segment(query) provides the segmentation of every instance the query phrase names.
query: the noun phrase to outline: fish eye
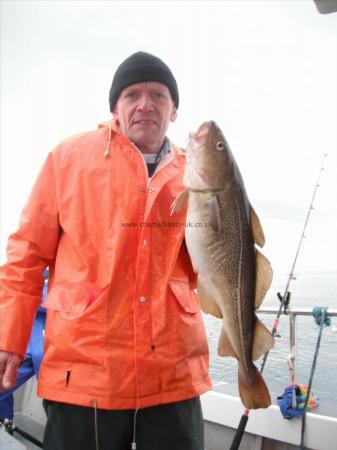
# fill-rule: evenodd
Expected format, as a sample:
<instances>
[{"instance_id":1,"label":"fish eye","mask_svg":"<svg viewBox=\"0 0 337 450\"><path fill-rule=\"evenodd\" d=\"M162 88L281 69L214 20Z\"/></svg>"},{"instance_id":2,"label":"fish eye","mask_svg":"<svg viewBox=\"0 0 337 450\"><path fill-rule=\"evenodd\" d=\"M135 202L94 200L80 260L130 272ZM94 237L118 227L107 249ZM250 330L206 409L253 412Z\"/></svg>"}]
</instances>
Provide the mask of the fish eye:
<instances>
[{"instance_id":1,"label":"fish eye","mask_svg":"<svg viewBox=\"0 0 337 450\"><path fill-rule=\"evenodd\" d=\"M218 143L217 141L216 147L218 151L220 151L224 150L225 146L224 142L220 141Z\"/></svg>"}]
</instances>

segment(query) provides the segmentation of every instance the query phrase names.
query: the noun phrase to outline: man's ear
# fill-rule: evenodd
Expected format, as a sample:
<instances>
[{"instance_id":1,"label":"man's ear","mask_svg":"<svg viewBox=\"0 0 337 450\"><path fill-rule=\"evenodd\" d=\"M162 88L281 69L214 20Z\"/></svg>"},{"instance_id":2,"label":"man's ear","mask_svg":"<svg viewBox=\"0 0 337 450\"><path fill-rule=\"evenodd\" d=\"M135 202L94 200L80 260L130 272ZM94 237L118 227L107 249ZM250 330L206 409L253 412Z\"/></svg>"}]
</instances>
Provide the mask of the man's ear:
<instances>
[{"instance_id":1,"label":"man's ear","mask_svg":"<svg viewBox=\"0 0 337 450\"><path fill-rule=\"evenodd\" d=\"M118 118L118 111L117 104L116 104L113 109L112 113L115 118Z\"/></svg>"},{"instance_id":2,"label":"man's ear","mask_svg":"<svg viewBox=\"0 0 337 450\"><path fill-rule=\"evenodd\" d=\"M177 117L177 111L175 105L174 105L171 113L170 120L171 122L175 122L175 121Z\"/></svg>"}]
</instances>

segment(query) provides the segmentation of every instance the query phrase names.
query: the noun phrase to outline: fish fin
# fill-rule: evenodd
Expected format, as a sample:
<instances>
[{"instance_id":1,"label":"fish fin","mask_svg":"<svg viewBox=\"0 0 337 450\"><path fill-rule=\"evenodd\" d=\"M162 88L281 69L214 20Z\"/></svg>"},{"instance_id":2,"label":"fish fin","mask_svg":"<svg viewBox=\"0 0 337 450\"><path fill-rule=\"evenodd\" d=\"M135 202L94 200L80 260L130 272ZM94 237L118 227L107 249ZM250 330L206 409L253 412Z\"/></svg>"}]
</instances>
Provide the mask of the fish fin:
<instances>
[{"instance_id":1,"label":"fish fin","mask_svg":"<svg viewBox=\"0 0 337 450\"><path fill-rule=\"evenodd\" d=\"M243 370L239 364L238 375L238 381L240 397L243 404L249 410L253 409L266 408L271 405L271 400L268 388L267 387L263 378L256 367L254 366L255 373L253 382L249 382L246 377Z\"/></svg>"},{"instance_id":2,"label":"fish fin","mask_svg":"<svg viewBox=\"0 0 337 450\"><path fill-rule=\"evenodd\" d=\"M224 326L222 328L218 346L218 355L221 356L229 356L237 358L237 356L231 344Z\"/></svg>"},{"instance_id":3,"label":"fish fin","mask_svg":"<svg viewBox=\"0 0 337 450\"><path fill-rule=\"evenodd\" d=\"M252 206L250 204L250 219L251 227L253 234L254 240L257 244L258 246L262 248L263 247L265 243L265 239L264 234L259 218L256 213Z\"/></svg>"},{"instance_id":4,"label":"fish fin","mask_svg":"<svg viewBox=\"0 0 337 450\"><path fill-rule=\"evenodd\" d=\"M209 294L202 284L199 278L198 279L198 283L197 290L200 300L202 311L207 314L210 314L216 317L221 318L223 317L222 313L218 305L217 304Z\"/></svg>"},{"instance_id":5,"label":"fish fin","mask_svg":"<svg viewBox=\"0 0 337 450\"><path fill-rule=\"evenodd\" d=\"M261 252L256 249L256 278L255 301L255 307L257 310L260 306L271 284L272 280L273 273L271 265L269 261Z\"/></svg>"},{"instance_id":6,"label":"fish fin","mask_svg":"<svg viewBox=\"0 0 337 450\"><path fill-rule=\"evenodd\" d=\"M275 342L273 337L269 330L266 327L260 320L256 318L255 328L253 342L252 355L252 359L255 361L261 356L268 351L274 346Z\"/></svg>"},{"instance_id":7,"label":"fish fin","mask_svg":"<svg viewBox=\"0 0 337 450\"><path fill-rule=\"evenodd\" d=\"M186 189L179 193L178 195L173 202L171 206L171 217L174 213L179 212L184 208L188 201L189 195L189 191Z\"/></svg>"},{"instance_id":8,"label":"fish fin","mask_svg":"<svg viewBox=\"0 0 337 450\"><path fill-rule=\"evenodd\" d=\"M208 208L209 216L209 222L211 226L216 232L220 233L222 230L222 228L220 210L219 200L217 195L212 195L212 197L206 201L206 204Z\"/></svg>"}]
</instances>

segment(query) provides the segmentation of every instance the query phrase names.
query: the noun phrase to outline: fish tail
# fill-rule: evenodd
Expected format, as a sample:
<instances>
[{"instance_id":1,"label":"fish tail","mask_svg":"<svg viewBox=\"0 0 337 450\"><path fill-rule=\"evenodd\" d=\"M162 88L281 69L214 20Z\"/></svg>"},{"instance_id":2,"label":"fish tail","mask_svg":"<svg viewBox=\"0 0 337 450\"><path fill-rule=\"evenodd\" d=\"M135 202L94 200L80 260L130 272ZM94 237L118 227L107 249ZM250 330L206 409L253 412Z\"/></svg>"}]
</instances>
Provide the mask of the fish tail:
<instances>
[{"instance_id":1,"label":"fish tail","mask_svg":"<svg viewBox=\"0 0 337 450\"><path fill-rule=\"evenodd\" d=\"M242 402L247 409L251 409L266 408L271 405L271 400L269 392L264 380L262 376L258 370L255 365L252 373L252 380L248 380L248 379L243 370L239 364L238 375L238 380L240 397Z\"/></svg>"}]
</instances>

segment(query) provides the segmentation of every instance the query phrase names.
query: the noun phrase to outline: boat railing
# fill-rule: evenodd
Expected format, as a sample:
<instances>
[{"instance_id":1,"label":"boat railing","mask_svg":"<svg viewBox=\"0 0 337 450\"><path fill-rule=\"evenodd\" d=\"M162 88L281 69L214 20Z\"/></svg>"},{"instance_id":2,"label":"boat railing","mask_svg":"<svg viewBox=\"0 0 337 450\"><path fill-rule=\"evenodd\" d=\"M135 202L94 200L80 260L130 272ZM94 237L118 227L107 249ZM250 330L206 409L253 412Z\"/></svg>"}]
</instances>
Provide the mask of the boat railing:
<instances>
[{"instance_id":1,"label":"boat railing","mask_svg":"<svg viewBox=\"0 0 337 450\"><path fill-rule=\"evenodd\" d=\"M245 431L246 437L245 448L280 448L298 448L301 439L302 427L302 420L285 420L280 412L279 405L273 404L268 408L250 411L249 418ZM228 442L228 449L234 435L234 430L238 427L244 408L238 396L212 389L201 396L203 415L209 429L213 440L217 439L217 442ZM318 412L307 412L306 417L305 443L307 448L318 450L335 450L337 439L337 418L327 415L322 415ZM313 308L288 308L281 314L289 317L282 318L286 327L289 319L290 333L290 350L296 349L296 330L299 324L295 324L298 316L313 316ZM265 306L256 311L259 316L272 315L276 318L280 308ZM296 351L290 351L287 360L290 370L290 363L294 363L290 375L295 378ZM337 309L328 308L327 313L331 318L337 316ZM247 441L253 436L255 440Z\"/></svg>"},{"instance_id":2,"label":"boat railing","mask_svg":"<svg viewBox=\"0 0 337 450\"><path fill-rule=\"evenodd\" d=\"M294 356L291 359L293 363L294 376L295 375L296 365L295 363L296 359L297 337L297 316L313 316L313 308L293 308L287 307L283 313L283 315L289 316L290 344L290 350ZM255 311L259 314L263 314L276 315L280 309L274 307L264 307L259 309ZM337 309L331 308L327 308L327 315L330 317L337 317Z\"/></svg>"}]
</instances>

